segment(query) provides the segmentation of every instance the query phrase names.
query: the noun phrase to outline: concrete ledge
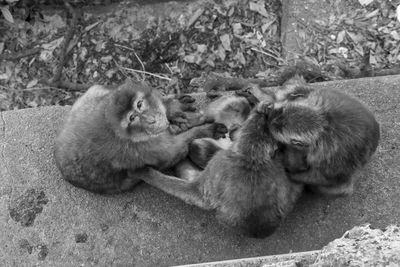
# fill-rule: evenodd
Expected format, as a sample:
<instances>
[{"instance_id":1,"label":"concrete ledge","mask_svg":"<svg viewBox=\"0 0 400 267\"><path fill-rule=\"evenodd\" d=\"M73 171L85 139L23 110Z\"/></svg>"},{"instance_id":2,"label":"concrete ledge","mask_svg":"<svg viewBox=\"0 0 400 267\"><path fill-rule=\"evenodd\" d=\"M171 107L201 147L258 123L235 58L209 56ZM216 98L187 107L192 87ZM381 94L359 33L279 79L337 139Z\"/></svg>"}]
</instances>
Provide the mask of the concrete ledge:
<instances>
[{"instance_id":1,"label":"concrete ledge","mask_svg":"<svg viewBox=\"0 0 400 267\"><path fill-rule=\"evenodd\" d=\"M248 239L217 224L212 213L201 211L144 184L139 185L132 193L114 196L100 196L75 188L61 179L52 159L53 140L64 116L69 108L53 107L2 112L0 123L1 134L0 189L0 266L7 266L129 266L162 266L205 262L279 254L319 249L330 241L341 236L345 231L356 225L368 222L377 228L400 223L400 152L399 148L400 122L400 75L380 78L332 82L312 85L342 90L361 99L371 107L381 125L382 141L372 161L361 173L354 195L348 198L328 199L307 195L302 198L292 213L273 236L264 240Z\"/></svg>"},{"instance_id":2,"label":"concrete ledge","mask_svg":"<svg viewBox=\"0 0 400 267\"><path fill-rule=\"evenodd\" d=\"M320 250L314 250L316 251L311 251L295 253L277 255L260 257L246 258L214 262L200 263L198 264L182 265L179 267L248 267L260 266L264 267L285 266L306 266L309 264L313 263L320 252Z\"/></svg>"}]
</instances>

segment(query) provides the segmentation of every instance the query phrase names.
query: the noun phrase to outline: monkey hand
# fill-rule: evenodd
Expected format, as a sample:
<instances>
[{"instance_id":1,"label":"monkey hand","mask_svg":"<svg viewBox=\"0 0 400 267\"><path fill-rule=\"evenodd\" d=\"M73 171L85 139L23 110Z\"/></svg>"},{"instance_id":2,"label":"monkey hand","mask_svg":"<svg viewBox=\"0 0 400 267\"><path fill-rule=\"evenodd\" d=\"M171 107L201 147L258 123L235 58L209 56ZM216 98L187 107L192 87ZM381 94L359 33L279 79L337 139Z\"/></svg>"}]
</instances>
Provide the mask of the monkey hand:
<instances>
[{"instance_id":1,"label":"monkey hand","mask_svg":"<svg viewBox=\"0 0 400 267\"><path fill-rule=\"evenodd\" d=\"M245 97L251 106L255 106L259 101L252 93L250 89L251 89L250 87L246 87L246 88L239 90L235 91L235 94L238 96Z\"/></svg>"},{"instance_id":2,"label":"monkey hand","mask_svg":"<svg viewBox=\"0 0 400 267\"><path fill-rule=\"evenodd\" d=\"M185 131L195 126L199 125L203 123L201 119L202 115L198 113L193 113L197 109L194 107L195 99L189 95L180 95L173 98L166 99L164 103L166 107L167 111L167 117L171 124L171 129L172 129L171 133L177 134L181 132Z\"/></svg>"},{"instance_id":3,"label":"monkey hand","mask_svg":"<svg viewBox=\"0 0 400 267\"><path fill-rule=\"evenodd\" d=\"M271 111L273 109L274 103L268 99L269 100L264 100L257 105L256 108L257 112L259 113L268 115Z\"/></svg>"},{"instance_id":4,"label":"monkey hand","mask_svg":"<svg viewBox=\"0 0 400 267\"><path fill-rule=\"evenodd\" d=\"M225 137L225 136L228 132L228 128L223 124L219 123L214 123L212 124L213 130L213 136L211 136L215 139L219 139Z\"/></svg>"}]
</instances>

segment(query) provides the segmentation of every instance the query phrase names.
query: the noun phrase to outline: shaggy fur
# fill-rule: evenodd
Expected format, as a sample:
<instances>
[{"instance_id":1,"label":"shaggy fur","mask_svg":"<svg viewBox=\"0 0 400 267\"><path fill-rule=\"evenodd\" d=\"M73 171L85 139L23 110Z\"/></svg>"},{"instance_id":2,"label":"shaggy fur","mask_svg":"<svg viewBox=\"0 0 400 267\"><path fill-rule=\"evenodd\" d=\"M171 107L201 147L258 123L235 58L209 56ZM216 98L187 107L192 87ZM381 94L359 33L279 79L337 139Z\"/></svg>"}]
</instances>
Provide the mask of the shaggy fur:
<instances>
[{"instance_id":1,"label":"shaggy fur","mask_svg":"<svg viewBox=\"0 0 400 267\"><path fill-rule=\"evenodd\" d=\"M166 114L166 109L157 91L138 83L129 80L114 91L100 86L93 86L81 97L74 104L56 140L54 155L56 163L64 179L74 185L93 192L109 194L123 192L131 189L140 181L135 175L135 171L146 166L151 166L157 169L164 169L174 165L187 156L188 144L194 139L204 137L211 137L216 133L221 132L225 134L226 128L217 124L207 124L193 128L178 135L172 135L168 130L169 124Z\"/></svg>"}]
</instances>

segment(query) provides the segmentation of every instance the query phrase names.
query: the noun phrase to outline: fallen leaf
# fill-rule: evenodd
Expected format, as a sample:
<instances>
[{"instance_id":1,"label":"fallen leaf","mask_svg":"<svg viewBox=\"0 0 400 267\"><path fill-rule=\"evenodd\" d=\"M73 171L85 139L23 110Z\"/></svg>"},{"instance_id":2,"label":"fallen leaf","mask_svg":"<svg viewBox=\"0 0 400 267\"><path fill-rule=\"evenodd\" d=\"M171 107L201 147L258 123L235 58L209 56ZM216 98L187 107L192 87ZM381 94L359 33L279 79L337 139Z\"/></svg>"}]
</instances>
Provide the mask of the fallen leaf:
<instances>
[{"instance_id":1,"label":"fallen leaf","mask_svg":"<svg viewBox=\"0 0 400 267\"><path fill-rule=\"evenodd\" d=\"M265 1L261 0L261 1L254 2L250 2L249 5L250 10L256 12L265 17L269 17L269 15L265 8Z\"/></svg>"},{"instance_id":2,"label":"fallen leaf","mask_svg":"<svg viewBox=\"0 0 400 267\"><path fill-rule=\"evenodd\" d=\"M369 62L370 64L375 65L377 64L377 60L375 56L371 54L370 53Z\"/></svg>"},{"instance_id":3,"label":"fallen leaf","mask_svg":"<svg viewBox=\"0 0 400 267\"><path fill-rule=\"evenodd\" d=\"M235 54L234 59L240 62L243 66L246 65L246 61L244 56L242 52L238 51L236 55Z\"/></svg>"},{"instance_id":4,"label":"fallen leaf","mask_svg":"<svg viewBox=\"0 0 400 267\"><path fill-rule=\"evenodd\" d=\"M187 55L184 57L184 61L188 63L200 64L202 60L202 57L197 53L192 53L194 54Z\"/></svg>"},{"instance_id":5,"label":"fallen leaf","mask_svg":"<svg viewBox=\"0 0 400 267\"><path fill-rule=\"evenodd\" d=\"M400 23L400 4L398 7L397 5L396 12L397 19Z\"/></svg>"},{"instance_id":6,"label":"fallen leaf","mask_svg":"<svg viewBox=\"0 0 400 267\"><path fill-rule=\"evenodd\" d=\"M47 62L53 58L53 52L62 42L64 38L65 37L61 37L57 39L56 39L51 42L46 44L42 44L43 51L42 49L41 53L39 57L40 59L41 60Z\"/></svg>"},{"instance_id":7,"label":"fallen leaf","mask_svg":"<svg viewBox=\"0 0 400 267\"><path fill-rule=\"evenodd\" d=\"M346 33L345 30L343 30L339 32L337 36L336 41L338 44L342 43L344 39Z\"/></svg>"},{"instance_id":8,"label":"fallen leaf","mask_svg":"<svg viewBox=\"0 0 400 267\"><path fill-rule=\"evenodd\" d=\"M104 63L108 63L112 60L112 56L110 55L102 57L99 59Z\"/></svg>"},{"instance_id":9,"label":"fallen leaf","mask_svg":"<svg viewBox=\"0 0 400 267\"><path fill-rule=\"evenodd\" d=\"M243 29L241 23L233 23L232 25L233 33L236 35L241 35L243 33Z\"/></svg>"},{"instance_id":10,"label":"fallen leaf","mask_svg":"<svg viewBox=\"0 0 400 267\"><path fill-rule=\"evenodd\" d=\"M4 49L4 42L0 42L0 53L1 55Z\"/></svg>"},{"instance_id":11,"label":"fallen leaf","mask_svg":"<svg viewBox=\"0 0 400 267\"><path fill-rule=\"evenodd\" d=\"M375 0L358 0L360 4L364 6L368 5L374 1Z\"/></svg>"},{"instance_id":12,"label":"fallen leaf","mask_svg":"<svg viewBox=\"0 0 400 267\"><path fill-rule=\"evenodd\" d=\"M14 23L14 21L13 17L10 12L8 8L8 6L2 6L1 8L0 6L0 11L1 11L4 17L8 22L13 23Z\"/></svg>"},{"instance_id":13,"label":"fallen leaf","mask_svg":"<svg viewBox=\"0 0 400 267\"><path fill-rule=\"evenodd\" d=\"M216 51L216 55L223 61L225 60L226 54L225 50L222 45L218 45L218 50Z\"/></svg>"},{"instance_id":14,"label":"fallen leaf","mask_svg":"<svg viewBox=\"0 0 400 267\"><path fill-rule=\"evenodd\" d=\"M89 24L86 28L85 26L85 31L89 31L95 27L101 22L99 21L94 23L90 25Z\"/></svg>"},{"instance_id":15,"label":"fallen leaf","mask_svg":"<svg viewBox=\"0 0 400 267\"><path fill-rule=\"evenodd\" d=\"M37 79L35 79L31 80L27 85L26 88L31 88L37 85L38 81Z\"/></svg>"},{"instance_id":16,"label":"fallen leaf","mask_svg":"<svg viewBox=\"0 0 400 267\"><path fill-rule=\"evenodd\" d=\"M220 36L220 38L223 48L227 51L231 51L231 47L230 38L229 34L224 34Z\"/></svg>"},{"instance_id":17,"label":"fallen leaf","mask_svg":"<svg viewBox=\"0 0 400 267\"><path fill-rule=\"evenodd\" d=\"M201 53L205 53L207 50L207 45L203 44L198 44L197 47L197 52Z\"/></svg>"},{"instance_id":18,"label":"fallen leaf","mask_svg":"<svg viewBox=\"0 0 400 267\"><path fill-rule=\"evenodd\" d=\"M380 9L377 9L365 15L365 18L369 19L376 16L380 11Z\"/></svg>"},{"instance_id":19,"label":"fallen leaf","mask_svg":"<svg viewBox=\"0 0 400 267\"><path fill-rule=\"evenodd\" d=\"M0 80L8 80L9 79L9 75L6 73L0 73Z\"/></svg>"},{"instance_id":20,"label":"fallen leaf","mask_svg":"<svg viewBox=\"0 0 400 267\"><path fill-rule=\"evenodd\" d=\"M390 32L390 34L392 37L394 39L398 41L400 40L400 36L398 32L397 31L394 31Z\"/></svg>"},{"instance_id":21,"label":"fallen leaf","mask_svg":"<svg viewBox=\"0 0 400 267\"><path fill-rule=\"evenodd\" d=\"M362 41L363 39L364 41L364 36L362 34L358 33L353 33L348 31L346 32L353 41L353 42L357 44L358 43Z\"/></svg>"}]
</instances>

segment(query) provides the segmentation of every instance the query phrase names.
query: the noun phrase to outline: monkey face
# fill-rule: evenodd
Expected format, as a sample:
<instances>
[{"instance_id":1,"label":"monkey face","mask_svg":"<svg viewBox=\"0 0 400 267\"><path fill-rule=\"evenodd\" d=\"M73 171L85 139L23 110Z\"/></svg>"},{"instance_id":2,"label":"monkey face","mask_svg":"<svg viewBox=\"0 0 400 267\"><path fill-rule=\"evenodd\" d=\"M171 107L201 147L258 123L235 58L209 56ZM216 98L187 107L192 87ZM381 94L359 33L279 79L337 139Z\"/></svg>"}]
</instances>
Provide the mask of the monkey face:
<instances>
[{"instance_id":1,"label":"monkey face","mask_svg":"<svg viewBox=\"0 0 400 267\"><path fill-rule=\"evenodd\" d=\"M109 117L113 120L113 124L118 133L124 133L124 135L134 140L145 140L152 136L160 134L168 128L169 124L166 114L166 110L161 100L161 97L157 91L151 88L138 83L127 82L114 92L108 112Z\"/></svg>"}]
</instances>

